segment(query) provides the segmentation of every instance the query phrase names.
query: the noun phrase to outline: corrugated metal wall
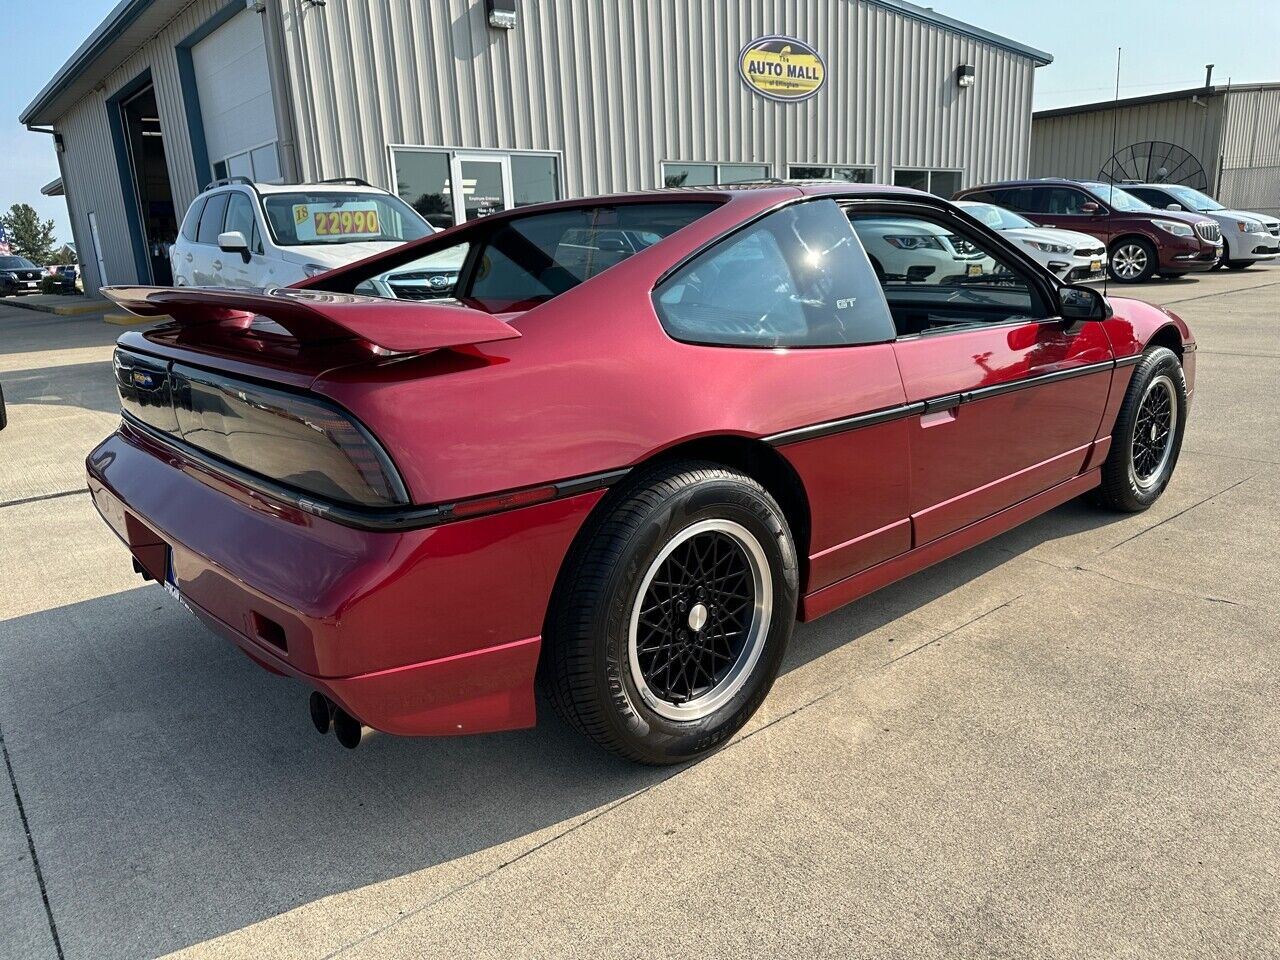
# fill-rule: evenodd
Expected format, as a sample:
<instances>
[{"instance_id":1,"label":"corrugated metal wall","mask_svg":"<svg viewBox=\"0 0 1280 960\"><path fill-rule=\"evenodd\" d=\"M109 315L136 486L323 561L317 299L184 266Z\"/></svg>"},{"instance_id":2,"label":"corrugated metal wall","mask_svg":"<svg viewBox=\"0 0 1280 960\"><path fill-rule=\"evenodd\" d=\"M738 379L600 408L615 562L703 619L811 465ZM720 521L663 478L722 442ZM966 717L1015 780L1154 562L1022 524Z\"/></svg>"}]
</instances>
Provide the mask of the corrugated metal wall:
<instances>
[{"instance_id":1,"label":"corrugated metal wall","mask_svg":"<svg viewBox=\"0 0 1280 960\"><path fill-rule=\"evenodd\" d=\"M113 71L94 92L61 117L54 126L63 136L65 145L62 166L71 222L83 270L86 290L96 290L100 283L87 214L94 210L103 247L101 252L111 283L136 282L138 278L127 226L122 188L108 122L107 99L149 67L152 73L175 205L179 219L198 191L175 53L176 44L212 16L227 0L199 0L166 24L140 52Z\"/></svg>"},{"instance_id":2,"label":"corrugated metal wall","mask_svg":"<svg viewBox=\"0 0 1280 960\"><path fill-rule=\"evenodd\" d=\"M1194 103L1190 98L1083 112L1059 116L1034 118L1032 125L1030 175L1034 177L1066 177L1074 179L1096 179L1115 151L1136 143L1147 141L1164 141L1176 144L1194 155L1205 171L1212 192L1215 182L1224 104L1223 97L1212 97Z\"/></svg>"},{"instance_id":3,"label":"corrugated metal wall","mask_svg":"<svg viewBox=\"0 0 1280 960\"><path fill-rule=\"evenodd\" d=\"M1221 184L1218 199L1226 206L1280 215L1280 87L1267 89L1228 93L1224 136L1223 140Z\"/></svg>"},{"instance_id":4,"label":"corrugated metal wall","mask_svg":"<svg viewBox=\"0 0 1280 960\"><path fill-rule=\"evenodd\" d=\"M479 0L329 0L325 6L282 0L302 171L305 177L361 176L389 188L388 144L563 151L565 187L570 195L655 187L662 160L766 161L782 176L788 163L873 164L878 180L891 180L893 167L961 168L967 184L1025 174L1034 68L1030 59L859 0L650 0L544 0L519 3L519 27L510 31L490 29ZM792 35L816 47L827 61L827 85L814 99L794 104L773 103L746 90L737 73L738 50L749 39L775 33ZM977 85L965 91L956 86L955 69L962 63L975 64Z\"/></svg>"}]
</instances>

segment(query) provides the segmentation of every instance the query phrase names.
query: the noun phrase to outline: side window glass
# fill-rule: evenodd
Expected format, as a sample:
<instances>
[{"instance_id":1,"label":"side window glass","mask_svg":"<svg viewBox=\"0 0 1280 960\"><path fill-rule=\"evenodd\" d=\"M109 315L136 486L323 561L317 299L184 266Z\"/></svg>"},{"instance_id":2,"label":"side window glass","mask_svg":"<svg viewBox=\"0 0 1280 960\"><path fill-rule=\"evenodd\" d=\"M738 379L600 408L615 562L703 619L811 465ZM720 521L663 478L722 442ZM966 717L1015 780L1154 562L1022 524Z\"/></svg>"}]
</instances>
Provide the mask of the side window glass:
<instances>
[{"instance_id":1,"label":"side window glass","mask_svg":"<svg viewBox=\"0 0 1280 960\"><path fill-rule=\"evenodd\" d=\"M239 192L233 192L230 196L225 217L224 232L236 231L240 232L248 243L252 244L252 235L256 220L249 197Z\"/></svg>"},{"instance_id":2,"label":"side window glass","mask_svg":"<svg viewBox=\"0 0 1280 960\"><path fill-rule=\"evenodd\" d=\"M1041 309L1041 299L1024 274L1007 263L979 234L959 235L952 226L911 213L854 213L849 217L880 281L899 336L909 336L1021 319L1036 319L1048 315Z\"/></svg>"},{"instance_id":3,"label":"side window glass","mask_svg":"<svg viewBox=\"0 0 1280 960\"><path fill-rule=\"evenodd\" d=\"M655 306L666 331L677 340L706 344L759 347L792 346L798 347L837 346L883 342L894 338L892 323L869 263L838 204L828 199L797 204L775 212L724 240L669 278L656 291Z\"/></svg>"},{"instance_id":4,"label":"side window glass","mask_svg":"<svg viewBox=\"0 0 1280 960\"><path fill-rule=\"evenodd\" d=\"M1084 215L1083 206L1088 198L1081 192L1070 188L1060 187L1055 187L1047 189L1048 197L1047 207L1043 212L1060 215Z\"/></svg>"},{"instance_id":5,"label":"side window glass","mask_svg":"<svg viewBox=\"0 0 1280 960\"><path fill-rule=\"evenodd\" d=\"M1017 212L1037 212L1035 204L1036 196L1036 190L1029 188L1006 188L991 191L995 204Z\"/></svg>"},{"instance_id":6,"label":"side window glass","mask_svg":"<svg viewBox=\"0 0 1280 960\"><path fill-rule=\"evenodd\" d=\"M216 245L219 233L222 232L222 226L228 201L228 194L224 192L210 196L202 213L197 234L197 243Z\"/></svg>"},{"instance_id":7,"label":"side window glass","mask_svg":"<svg viewBox=\"0 0 1280 960\"><path fill-rule=\"evenodd\" d=\"M206 201L204 197L198 197L192 204L185 217L181 229L181 235L188 241L196 241L198 224Z\"/></svg>"},{"instance_id":8,"label":"side window glass","mask_svg":"<svg viewBox=\"0 0 1280 960\"><path fill-rule=\"evenodd\" d=\"M256 216L255 216L252 228L252 233L249 239L250 248L251 252L261 256L264 252L262 237Z\"/></svg>"}]
</instances>

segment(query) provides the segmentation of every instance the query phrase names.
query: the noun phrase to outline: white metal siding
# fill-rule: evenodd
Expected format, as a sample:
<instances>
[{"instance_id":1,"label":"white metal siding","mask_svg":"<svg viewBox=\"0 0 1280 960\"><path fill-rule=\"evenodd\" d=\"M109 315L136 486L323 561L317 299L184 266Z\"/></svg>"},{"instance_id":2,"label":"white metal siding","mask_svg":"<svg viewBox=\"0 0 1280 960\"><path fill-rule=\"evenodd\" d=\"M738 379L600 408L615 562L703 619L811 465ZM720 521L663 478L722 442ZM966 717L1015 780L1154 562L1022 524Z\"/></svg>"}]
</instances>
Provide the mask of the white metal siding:
<instances>
[{"instance_id":1,"label":"white metal siding","mask_svg":"<svg viewBox=\"0 0 1280 960\"><path fill-rule=\"evenodd\" d=\"M174 200L179 219L198 191L175 54L175 44L193 32L223 6L226 0L199 0L167 23L149 44L114 71L91 93L56 121L55 128L63 135L65 146L62 165L73 233L81 256L86 291L95 291L100 285L97 266L89 252L93 249L87 213L94 210L102 243L101 252L112 283L136 282L138 278L126 221L122 189L107 118L107 98L150 67L155 88Z\"/></svg>"},{"instance_id":2,"label":"white metal siding","mask_svg":"<svg viewBox=\"0 0 1280 960\"><path fill-rule=\"evenodd\" d=\"M330 0L325 6L282 0L301 165L304 177L361 176L389 188L388 143L563 151L565 184L570 195L655 187L662 160L766 162L781 176L789 163L873 164L880 180L889 180L895 167L961 168L965 184L1025 174L1034 68L1031 59L860 0L753 0L746 2L547 0L519 4L519 27L509 32L488 27L483 4L468 0ZM817 48L828 64L826 87L808 102L786 104L767 101L745 88L737 74L738 51L749 39L775 33L793 35ZM966 90L957 87L954 70L963 62L976 65L977 85Z\"/></svg>"},{"instance_id":3,"label":"white metal siding","mask_svg":"<svg viewBox=\"0 0 1280 960\"><path fill-rule=\"evenodd\" d=\"M192 62L196 79L210 164L276 139L276 125L264 39L262 16L246 9L191 48Z\"/></svg>"}]
</instances>

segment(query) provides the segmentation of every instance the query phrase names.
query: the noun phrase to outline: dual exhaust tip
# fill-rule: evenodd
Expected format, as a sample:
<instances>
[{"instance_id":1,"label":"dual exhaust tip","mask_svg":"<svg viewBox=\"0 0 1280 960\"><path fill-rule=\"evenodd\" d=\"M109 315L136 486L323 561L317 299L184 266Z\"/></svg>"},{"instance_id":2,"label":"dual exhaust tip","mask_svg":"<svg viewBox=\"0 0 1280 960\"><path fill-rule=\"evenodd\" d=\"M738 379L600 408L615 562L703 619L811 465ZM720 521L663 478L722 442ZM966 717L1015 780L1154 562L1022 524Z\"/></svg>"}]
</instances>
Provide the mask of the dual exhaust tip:
<instances>
[{"instance_id":1,"label":"dual exhaust tip","mask_svg":"<svg viewBox=\"0 0 1280 960\"><path fill-rule=\"evenodd\" d=\"M318 691L312 691L309 700L309 712L314 727L321 734L327 734L332 729L338 742L347 749L355 749L361 742L365 728L359 721Z\"/></svg>"}]
</instances>

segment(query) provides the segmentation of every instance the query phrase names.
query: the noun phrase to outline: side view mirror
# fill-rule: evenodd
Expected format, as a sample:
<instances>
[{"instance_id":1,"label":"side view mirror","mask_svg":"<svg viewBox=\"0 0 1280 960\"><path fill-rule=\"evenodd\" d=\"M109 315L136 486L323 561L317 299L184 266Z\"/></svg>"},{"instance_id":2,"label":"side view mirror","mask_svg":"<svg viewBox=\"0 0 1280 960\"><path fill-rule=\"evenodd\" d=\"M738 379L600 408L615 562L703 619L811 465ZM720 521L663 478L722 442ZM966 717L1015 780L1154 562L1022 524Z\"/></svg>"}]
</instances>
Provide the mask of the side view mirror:
<instances>
[{"instance_id":1,"label":"side view mirror","mask_svg":"<svg viewBox=\"0 0 1280 960\"><path fill-rule=\"evenodd\" d=\"M1108 319L1114 315L1111 306L1103 295L1097 290L1083 286L1067 285L1059 288L1059 314L1066 321L1099 321Z\"/></svg>"},{"instance_id":2,"label":"side view mirror","mask_svg":"<svg viewBox=\"0 0 1280 960\"><path fill-rule=\"evenodd\" d=\"M229 231L218 234L218 246L225 253L239 253L244 263L250 262L250 255L247 241L241 231Z\"/></svg>"},{"instance_id":3,"label":"side view mirror","mask_svg":"<svg viewBox=\"0 0 1280 960\"><path fill-rule=\"evenodd\" d=\"M1086 201L1081 208L1083 213L1093 215L1102 212L1101 205L1094 201Z\"/></svg>"},{"instance_id":4,"label":"side view mirror","mask_svg":"<svg viewBox=\"0 0 1280 960\"><path fill-rule=\"evenodd\" d=\"M1180 204L1176 203L1169 203L1165 209L1173 211L1180 211L1184 208Z\"/></svg>"}]
</instances>

